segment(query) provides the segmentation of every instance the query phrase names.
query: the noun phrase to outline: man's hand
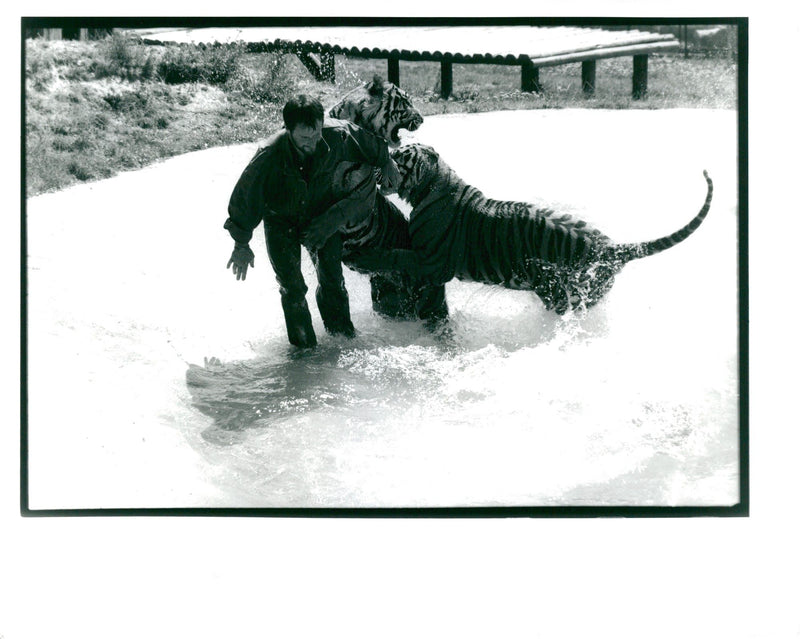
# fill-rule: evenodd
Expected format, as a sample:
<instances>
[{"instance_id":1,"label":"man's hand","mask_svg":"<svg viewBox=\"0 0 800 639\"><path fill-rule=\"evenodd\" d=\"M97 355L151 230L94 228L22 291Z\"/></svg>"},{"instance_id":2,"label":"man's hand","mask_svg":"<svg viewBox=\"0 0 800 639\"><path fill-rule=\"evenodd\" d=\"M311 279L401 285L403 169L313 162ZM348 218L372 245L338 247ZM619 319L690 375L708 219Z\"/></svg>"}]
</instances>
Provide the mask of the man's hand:
<instances>
[{"instance_id":1,"label":"man's hand","mask_svg":"<svg viewBox=\"0 0 800 639\"><path fill-rule=\"evenodd\" d=\"M381 187L380 189L382 194L396 193L400 185L401 179L397 166L393 159L389 158L388 162L381 170L382 174Z\"/></svg>"},{"instance_id":2,"label":"man's hand","mask_svg":"<svg viewBox=\"0 0 800 639\"><path fill-rule=\"evenodd\" d=\"M302 243L310 250L315 251L324 246L327 241L339 228L342 222L340 213L330 210L312 219L305 231L301 236Z\"/></svg>"},{"instance_id":3,"label":"man's hand","mask_svg":"<svg viewBox=\"0 0 800 639\"><path fill-rule=\"evenodd\" d=\"M235 247L226 268L232 268L234 274L237 280L245 280L248 266L254 267L254 254L247 243L236 242Z\"/></svg>"}]
</instances>

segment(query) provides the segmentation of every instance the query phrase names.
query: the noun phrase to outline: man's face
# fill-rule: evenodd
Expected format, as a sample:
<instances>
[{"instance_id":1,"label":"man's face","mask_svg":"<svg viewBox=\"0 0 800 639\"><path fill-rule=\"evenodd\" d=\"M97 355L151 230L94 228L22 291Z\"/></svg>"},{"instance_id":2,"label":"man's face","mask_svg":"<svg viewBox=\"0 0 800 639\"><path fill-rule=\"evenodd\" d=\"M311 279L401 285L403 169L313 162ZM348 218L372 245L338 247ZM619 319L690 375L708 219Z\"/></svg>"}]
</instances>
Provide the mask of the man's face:
<instances>
[{"instance_id":1,"label":"man's face","mask_svg":"<svg viewBox=\"0 0 800 639\"><path fill-rule=\"evenodd\" d=\"M322 121L317 121L313 127L308 126L302 123L298 124L290 131L290 135L295 145L300 152L301 156L304 157L312 154L316 148L322 137Z\"/></svg>"}]
</instances>

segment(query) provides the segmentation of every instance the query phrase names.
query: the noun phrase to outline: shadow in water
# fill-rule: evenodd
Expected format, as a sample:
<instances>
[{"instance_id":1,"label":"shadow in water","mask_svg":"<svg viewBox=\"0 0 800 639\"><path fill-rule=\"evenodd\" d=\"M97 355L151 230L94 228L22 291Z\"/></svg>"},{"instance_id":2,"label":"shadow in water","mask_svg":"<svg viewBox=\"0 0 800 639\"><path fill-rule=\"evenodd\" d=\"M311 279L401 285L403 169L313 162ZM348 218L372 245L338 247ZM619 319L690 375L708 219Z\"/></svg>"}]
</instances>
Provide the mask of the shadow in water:
<instances>
[{"instance_id":1,"label":"shadow in water","mask_svg":"<svg viewBox=\"0 0 800 639\"><path fill-rule=\"evenodd\" d=\"M212 417L216 428L229 431L239 431L255 426L262 426L275 419L304 413L312 410L346 404L359 380L345 369L337 367L340 349L317 349L313 351L300 351L290 354L282 361L260 358L242 361L223 362L215 358L206 359L203 366L191 364L186 372L186 383L192 397L192 405L205 415Z\"/></svg>"},{"instance_id":2,"label":"shadow in water","mask_svg":"<svg viewBox=\"0 0 800 639\"><path fill-rule=\"evenodd\" d=\"M250 360L223 362L215 358L206 358L204 365L190 364L186 372L186 381L193 407L213 420L213 425L201 434L209 442L228 444L238 442L246 429L265 428L278 421L293 420L311 413L345 421L357 413L395 412L402 407L438 400L441 389L454 372L473 365L475 353L491 345L506 353L551 342L584 338L577 318L542 317L520 318L507 322L488 321L477 326L457 313L451 322L433 333L426 330L421 323L405 322L349 340L335 339L307 351L287 347Z\"/></svg>"},{"instance_id":3,"label":"shadow in water","mask_svg":"<svg viewBox=\"0 0 800 639\"><path fill-rule=\"evenodd\" d=\"M426 335L415 345L404 340L376 341L368 339L338 340L305 351L292 348L249 360L224 362L216 358L206 358L203 365L190 364L185 375L192 406L215 421L213 426L203 433L203 438L219 443L237 440L235 434L251 428L262 428L277 420L292 419L310 412L335 412L344 413L364 407L381 407L406 392L416 392L427 362L445 357L455 349L450 340Z\"/></svg>"}]
</instances>

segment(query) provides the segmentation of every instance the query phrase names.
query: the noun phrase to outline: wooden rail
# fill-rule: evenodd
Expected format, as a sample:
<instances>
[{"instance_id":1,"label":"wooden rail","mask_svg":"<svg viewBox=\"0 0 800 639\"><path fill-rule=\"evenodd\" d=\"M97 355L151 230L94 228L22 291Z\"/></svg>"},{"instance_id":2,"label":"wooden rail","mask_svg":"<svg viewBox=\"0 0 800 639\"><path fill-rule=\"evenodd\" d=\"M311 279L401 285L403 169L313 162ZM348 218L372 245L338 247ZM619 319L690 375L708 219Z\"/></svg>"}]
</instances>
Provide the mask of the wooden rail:
<instances>
[{"instance_id":1,"label":"wooden rail","mask_svg":"<svg viewBox=\"0 0 800 639\"><path fill-rule=\"evenodd\" d=\"M646 97L648 58L649 54L678 50L681 44L674 36L635 31L609 31L598 28L501 26L497 27L275 27L244 29L196 29L153 34L157 39L144 38L146 42L162 44L168 42L218 43L244 42L249 50L255 52L277 51L294 53L318 80L335 81L335 55L387 60L387 75L390 82L400 85L400 60L438 62L441 67L441 96L448 99L453 93L453 64L513 65L521 68L521 91L542 91L539 76L539 68L578 62L582 63L581 82L584 95L591 96L596 89L596 60L624 56L633 57L632 96L636 100ZM416 43L416 49L402 48L401 44Z\"/></svg>"}]
</instances>

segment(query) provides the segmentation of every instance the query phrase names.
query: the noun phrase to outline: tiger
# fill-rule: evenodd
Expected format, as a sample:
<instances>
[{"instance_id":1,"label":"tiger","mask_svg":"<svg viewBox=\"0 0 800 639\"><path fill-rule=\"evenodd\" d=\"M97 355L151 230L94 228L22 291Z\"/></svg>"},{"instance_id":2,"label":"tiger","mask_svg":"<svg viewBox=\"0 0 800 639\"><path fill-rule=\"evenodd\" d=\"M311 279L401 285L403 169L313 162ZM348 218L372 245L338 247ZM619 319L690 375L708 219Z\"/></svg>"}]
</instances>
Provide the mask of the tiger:
<instances>
[{"instance_id":1,"label":"tiger","mask_svg":"<svg viewBox=\"0 0 800 639\"><path fill-rule=\"evenodd\" d=\"M548 310L563 315L571 310L590 308L602 299L612 287L615 277L627 262L652 255L670 248L689 237L702 223L709 211L713 193L713 183L706 170L702 171L707 185L706 199L698 214L680 230L657 240L639 243L615 244L599 230L573 216L521 202L488 199L480 190L462 181L431 146L410 144L391 151L401 177L398 195L412 206L410 217L411 254L404 257L409 270L432 285L442 285L453 279L499 285L509 289L534 291ZM371 266L374 270L391 269L399 258L395 258L375 259Z\"/></svg>"},{"instance_id":2,"label":"tiger","mask_svg":"<svg viewBox=\"0 0 800 639\"><path fill-rule=\"evenodd\" d=\"M384 139L394 148L400 144L399 131L404 128L411 132L417 130L424 121L423 117L413 105L407 93L392 83L386 82L376 74L371 81L358 87L344 96L340 101L327 111L327 117L349 121Z\"/></svg>"},{"instance_id":3,"label":"tiger","mask_svg":"<svg viewBox=\"0 0 800 639\"><path fill-rule=\"evenodd\" d=\"M420 285L410 274L398 269L377 273L364 266L369 255L380 254L390 250L411 250L408 220L377 188L378 175L367 165L345 162L338 168L334 177L334 192L343 197L359 188L371 185L375 198L374 206L342 229L343 249L343 263L352 270L369 275L373 309L378 313L391 318L406 319L420 317L417 307L420 297ZM407 93L376 74L371 81L353 90L327 111L327 117L350 121L382 138L393 148L399 145L399 130L415 131L423 124L424 118L413 105ZM438 314L443 314L444 288L425 294L438 300L432 311Z\"/></svg>"}]
</instances>

